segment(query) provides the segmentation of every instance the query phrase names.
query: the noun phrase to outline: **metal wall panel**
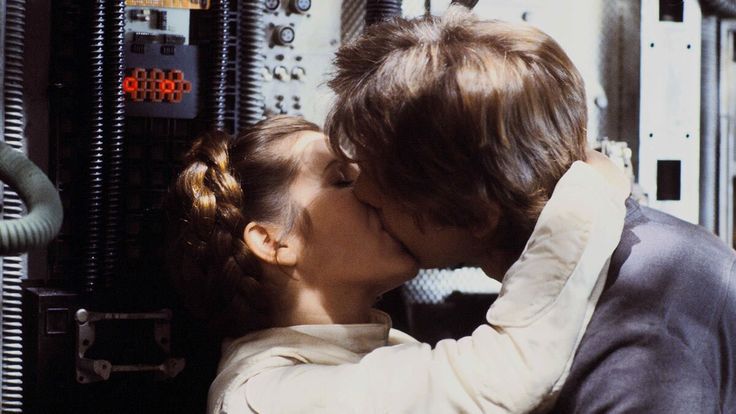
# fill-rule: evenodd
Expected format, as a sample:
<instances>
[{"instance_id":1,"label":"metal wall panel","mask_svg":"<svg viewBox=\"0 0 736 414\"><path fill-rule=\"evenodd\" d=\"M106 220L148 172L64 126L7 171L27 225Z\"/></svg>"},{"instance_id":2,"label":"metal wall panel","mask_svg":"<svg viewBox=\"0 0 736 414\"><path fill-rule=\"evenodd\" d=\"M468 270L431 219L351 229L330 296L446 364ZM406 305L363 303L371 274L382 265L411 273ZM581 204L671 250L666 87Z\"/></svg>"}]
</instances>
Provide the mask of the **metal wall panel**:
<instances>
[{"instance_id":1,"label":"metal wall panel","mask_svg":"<svg viewBox=\"0 0 736 414\"><path fill-rule=\"evenodd\" d=\"M733 120L736 109L736 20L723 20L720 27L720 68L719 79L720 99L719 103L718 192L718 233L721 239L730 245L734 246L734 185L736 178L736 125Z\"/></svg>"},{"instance_id":2,"label":"metal wall panel","mask_svg":"<svg viewBox=\"0 0 736 414\"><path fill-rule=\"evenodd\" d=\"M702 14L697 0L685 0L683 22L662 20L658 0L644 0L642 4L641 45L640 132L639 163L639 182L648 196L650 206L696 224L699 220L700 128L700 104L701 30Z\"/></svg>"}]
</instances>

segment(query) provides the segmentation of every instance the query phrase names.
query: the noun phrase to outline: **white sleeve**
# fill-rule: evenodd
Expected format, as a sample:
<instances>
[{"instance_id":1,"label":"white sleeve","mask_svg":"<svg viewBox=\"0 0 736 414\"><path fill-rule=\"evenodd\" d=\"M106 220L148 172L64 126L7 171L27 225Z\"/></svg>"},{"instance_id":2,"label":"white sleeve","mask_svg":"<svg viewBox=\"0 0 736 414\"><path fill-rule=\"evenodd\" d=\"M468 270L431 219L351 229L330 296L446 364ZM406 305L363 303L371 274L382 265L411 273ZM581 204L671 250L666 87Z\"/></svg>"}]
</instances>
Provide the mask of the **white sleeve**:
<instances>
[{"instance_id":1,"label":"white sleeve","mask_svg":"<svg viewBox=\"0 0 736 414\"><path fill-rule=\"evenodd\" d=\"M539 218L531 237L520 258L505 275L500 296L489 310L487 316L488 324L481 325L469 336L457 340L442 340L433 349L427 344L407 344L380 348L366 355L359 363L330 366L307 364L274 369L251 378L245 385L245 396L250 410L261 413L517 413L530 412L553 395L555 386L564 378L598 296L594 287L604 280L611 254L620 240L625 212L624 202L589 165L578 162L563 176Z\"/></svg>"}]
</instances>

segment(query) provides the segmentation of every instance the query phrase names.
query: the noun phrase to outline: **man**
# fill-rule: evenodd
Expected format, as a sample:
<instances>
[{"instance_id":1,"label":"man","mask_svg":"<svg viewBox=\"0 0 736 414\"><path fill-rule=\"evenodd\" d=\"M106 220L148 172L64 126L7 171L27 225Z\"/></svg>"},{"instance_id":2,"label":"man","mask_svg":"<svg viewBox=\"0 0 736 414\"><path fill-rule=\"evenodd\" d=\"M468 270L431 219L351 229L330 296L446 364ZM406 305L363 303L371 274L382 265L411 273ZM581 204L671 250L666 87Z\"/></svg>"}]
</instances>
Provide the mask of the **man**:
<instances>
[{"instance_id":1,"label":"man","mask_svg":"<svg viewBox=\"0 0 736 414\"><path fill-rule=\"evenodd\" d=\"M387 231L400 240L424 267L479 266L489 275L500 278L520 253L555 184L574 161L586 158L586 105L582 78L567 56L549 36L527 26L478 20L465 9L454 5L442 18L429 17L413 21L397 20L367 28L365 35L337 52L335 77L330 83L338 98L326 126L334 149L358 163L362 172L355 184L356 196L378 209ZM736 412L736 276L734 251L702 229L629 201L623 237L612 258L607 282L553 411L561 413L585 412L682 413Z\"/></svg>"}]
</instances>

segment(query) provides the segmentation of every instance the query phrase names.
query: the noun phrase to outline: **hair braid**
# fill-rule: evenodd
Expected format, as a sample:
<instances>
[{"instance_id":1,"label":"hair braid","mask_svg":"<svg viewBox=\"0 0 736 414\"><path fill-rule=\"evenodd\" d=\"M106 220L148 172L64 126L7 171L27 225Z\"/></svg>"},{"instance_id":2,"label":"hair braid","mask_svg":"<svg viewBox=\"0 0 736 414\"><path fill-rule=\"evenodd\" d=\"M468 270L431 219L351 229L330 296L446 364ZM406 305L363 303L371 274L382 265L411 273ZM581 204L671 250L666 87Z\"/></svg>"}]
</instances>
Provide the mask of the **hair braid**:
<instances>
[{"instance_id":1,"label":"hair braid","mask_svg":"<svg viewBox=\"0 0 736 414\"><path fill-rule=\"evenodd\" d=\"M200 279L195 289L187 288L189 295L185 299L196 316L207 320L216 331L231 333L240 329L248 330L266 326L266 296L261 281L261 270L258 262L251 253L241 237L248 219L243 215L244 193L238 180L231 171L228 154L228 136L221 132L214 132L197 139L185 158L186 167L178 177L173 191L178 205L182 207L177 244L183 254L177 259L191 262L182 265L193 269L181 269L182 274L173 276ZM195 280L186 280L188 286Z\"/></svg>"},{"instance_id":2,"label":"hair braid","mask_svg":"<svg viewBox=\"0 0 736 414\"><path fill-rule=\"evenodd\" d=\"M196 140L184 158L185 166L168 194L167 207L172 228L170 232L169 265L172 280L181 298L193 315L205 321L215 333L231 336L270 326L272 297L274 293L265 281L261 262L251 253L243 239L245 226L251 221L277 223L283 228L282 236L287 234L297 222L309 223L289 197L289 187L299 172L299 163L285 154L278 144L288 139L294 139L300 132L321 130L314 124L294 116L276 116L257 123L244 133L233 138L222 132L209 133Z\"/></svg>"}]
</instances>

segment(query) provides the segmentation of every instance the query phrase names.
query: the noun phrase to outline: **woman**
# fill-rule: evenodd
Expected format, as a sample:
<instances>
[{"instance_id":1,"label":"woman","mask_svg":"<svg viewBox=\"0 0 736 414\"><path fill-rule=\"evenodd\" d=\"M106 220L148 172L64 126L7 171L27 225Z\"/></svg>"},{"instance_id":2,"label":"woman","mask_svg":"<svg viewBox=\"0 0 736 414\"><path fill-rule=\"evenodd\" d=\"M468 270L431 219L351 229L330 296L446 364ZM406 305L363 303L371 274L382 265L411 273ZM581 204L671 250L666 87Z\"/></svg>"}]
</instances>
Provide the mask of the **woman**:
<instances>
[{"instance_id":1,"label":"woman","mask_svg":"<svg viewBox=\"0 0 736 414\"><path fill-rule=\"evenodd\" d=\"M578 161L559 183L542 214L522 256L506 274L502 294L486 315L490 324L481 325L472 335L457 341L443 340L433 349L390 327L389 316L371 308L377 297L416 275L417 264L410 254L384 230L376 212L356 199L350 186L358 172L355 166L338 159L330 152L326 138L316 125L294 117L281 116L262 121L232 141L223 134L211 134L196 141L186 158L187 166L178 178L171 196L179 233L173 247L181 266L174 279L187 304L197 313L214 324L219 333L235 339L225 340L218 375L210 389L208 413L339 412L527 412L554 399L602 286L608 259L619 240L623 221L625 192L609 183L618 180L599 159L595 168ZM607 171L608 180L594 170Z\"/></svg>"}]
</instances>

